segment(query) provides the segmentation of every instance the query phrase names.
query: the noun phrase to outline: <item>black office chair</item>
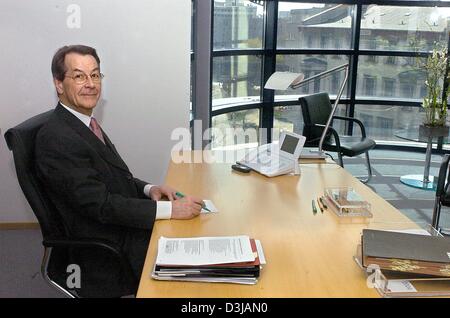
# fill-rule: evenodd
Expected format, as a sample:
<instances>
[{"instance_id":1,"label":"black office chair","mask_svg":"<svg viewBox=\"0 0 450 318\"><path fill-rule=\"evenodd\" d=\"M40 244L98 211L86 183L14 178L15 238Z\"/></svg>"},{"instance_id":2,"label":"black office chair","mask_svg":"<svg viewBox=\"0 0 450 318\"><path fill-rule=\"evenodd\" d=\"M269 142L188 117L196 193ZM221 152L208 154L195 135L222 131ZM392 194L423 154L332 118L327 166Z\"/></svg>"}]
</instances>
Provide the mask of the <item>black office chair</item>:
<instances>
[{"instance_id":1,"label":"black office chair","mask_svg":"<svg viewBox=\"0 0 450 318\"><path fill-rule=\"evenodd\" d=\"M338 116L333 116L333 120L341 120L352 121L359 125L361 132L361 137L353 136L339 136L336 130L330 126L323 144L323 150L336 152L338 156L339 166L344 167L342 156L355 157L365 152L368 171L368 178L362 182L367 183L372 176L372 172L369 155L368 151L374 148L376 144L374 140L366 137L365 127L361 121L355 118ZM305 146L314 147L318 146L324 128L332 110L332 106L329 97L327 93L320 93L302 97L299 100L301 105L304 122L304 127L303 134L306 138Z\"/></svg>"},{"instance_id":2,"label":"black office chair","mask_svg":"<svg viewBox=\"0 0 450 318\"><path fill-rule=\"evenodd\" d=\"M117 247L113 243L98 239L80 238L70 237L63 222L52 203L47 196L42 185L36 175L34 165L34 149L36 136L40 128L49 118L53 111L52 110L31 118L15 127L8 130L4 135L9 148L13 153L16 171L19 183L26 198L39 222L43 238L44 253L41 266L41 272L45 281L68 297L77 298L81 296L104 297L119 297L125 295L114 295L108 294L108 290L100 290L102 286L98 286L99 290L89 290L83 289L83 283L80 289L65 287L68 276L67 270L71 259L70 252L79 249L100 249L108 251L119 263L123 274L126 279L134 280L137 287L137 279L134 275L127 260ZM105 286L110 286L112 282L107 282Z\"/></svg>"},{"instance_id":3,"label":"black office chair","mask_svg":"<svg viewBox=\"0 0 450 318\"><path fill-rule=\"evenodd\" d=\"M432 226L441 233L445 235L450 235L450 231L447 229L443 229L439 226L441 210L442 206L450 207L450 184L449 180L450 172L449 165L450 159L450 155L446 154L443 158L440 168L438 178L436 191L435 202L432 219Z\"/></svg>"}]
</instances>

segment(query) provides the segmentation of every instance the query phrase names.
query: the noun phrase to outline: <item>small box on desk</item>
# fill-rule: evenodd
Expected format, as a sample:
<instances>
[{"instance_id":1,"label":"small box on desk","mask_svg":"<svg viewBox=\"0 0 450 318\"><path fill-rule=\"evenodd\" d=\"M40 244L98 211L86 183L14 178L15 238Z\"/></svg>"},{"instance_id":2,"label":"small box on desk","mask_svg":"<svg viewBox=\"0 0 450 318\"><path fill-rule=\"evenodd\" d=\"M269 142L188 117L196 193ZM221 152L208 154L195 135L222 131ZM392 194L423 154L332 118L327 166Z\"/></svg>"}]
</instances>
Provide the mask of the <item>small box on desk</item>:
<instances>
[{"instance_id":1,"label":"small box on desk","mask_svg":"<svg viewBox=\"0 0 450 318\"><path fill-rule=\"evenodd\" d=\"M360 196L353 188L349 187L340 187L336 188L326 188L324 198L326 202L328 208L332 210L338 217L347 218L352 218L364 220L373 216L371 212L371 205Z\"/></svg>"}]
</instances>

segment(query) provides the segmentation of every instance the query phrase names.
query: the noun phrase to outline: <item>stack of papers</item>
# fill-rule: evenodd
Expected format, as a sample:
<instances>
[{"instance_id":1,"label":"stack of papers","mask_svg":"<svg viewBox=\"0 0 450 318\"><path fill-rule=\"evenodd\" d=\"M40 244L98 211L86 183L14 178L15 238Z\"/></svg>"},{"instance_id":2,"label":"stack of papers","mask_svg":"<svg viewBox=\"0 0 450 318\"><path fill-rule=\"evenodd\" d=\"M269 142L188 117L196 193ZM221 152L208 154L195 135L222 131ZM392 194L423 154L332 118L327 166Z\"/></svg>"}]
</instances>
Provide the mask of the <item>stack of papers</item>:
<instances>
[{"instance_id":1,"label":"stack of papers","mask_svg":"<svg viewBox=\"0 0 450 318\"><path fill-rule=\"evenodd\" d=\"M158 242L158 252L154 268L151 275L153 279L162 280L194 281L201 282L218 282L248 284L255 284L260 274L260 270L265 261L260 241L249 238L248 236L243 235L241 236L209 237L185 238L169 238L161 237Z\"/></svg>"},{"instance_id":2,"label":"stack of papers","mask_svg":"<svg viewBox=\"0 0 450 318\"><path fill-rule=\"evenodd\" d=\"M445 277L450 277L450 238L446 237L431 236L416 234L411 234L407 232L398 232L364 229L362 237L362 258L363 266L377 265L382 269L397 272Z\"/></svg>"}]
</instances>

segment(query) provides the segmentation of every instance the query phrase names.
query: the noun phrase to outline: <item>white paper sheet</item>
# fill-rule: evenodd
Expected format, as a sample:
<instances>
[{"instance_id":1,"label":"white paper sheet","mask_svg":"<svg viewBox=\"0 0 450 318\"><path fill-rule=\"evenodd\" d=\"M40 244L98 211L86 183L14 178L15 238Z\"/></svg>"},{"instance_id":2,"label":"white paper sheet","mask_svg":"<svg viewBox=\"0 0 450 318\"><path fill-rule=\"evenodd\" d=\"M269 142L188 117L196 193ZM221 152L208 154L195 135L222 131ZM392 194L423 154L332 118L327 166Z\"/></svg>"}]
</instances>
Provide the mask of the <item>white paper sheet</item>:
<instances>
[{"instance_id":1,"label":"white paper sheet","mask_svg":"<svg viewBox=\"0 0 450 318\"><path fill-rule=\"evenodd\" d=\"M427 231L423 229L407 229L403 230L386 230L388 231L402 233L412 234L419 235L431 236L431 234Z\"/></svg>"},{"instance_id":2,"label":"white paper sheet","mask_svg":"<svg viewBox=\"0 0 450 318\"><path fill-rule=\"evenodd\" d=\"M208 211L202 208L201 212L202 214L215 213L219 212L215 205L214 204L211 200L203 200L205 204L205 207L211 211Z\"/></svg>"},{"instance_id":3,"label":"white paper sheet","mask_svg":"<svg viewBox=\"0 0 450 318\"><path fill-rule=\"evenodd\" d=\"M255 240L256 247L259 259L261 265L265 265L266 263L266 261L262 246L260 240Z\"/></svg>"},{"instance_id":4,"label":"white paper sheet","mask_svg":"<svg viewBox=\"0 0 450 318\"><path fill-rule=\"evenodd\" d=\"M206 237L188 238L169 238L161 237L158 242L158 252L156 264L161 265L204 265L228 263L241 262L250 262L256 260L252 251L249 236L241 236Z\"/></svg>"},{"instance_id":5,"label":"white paper sheet","mask_svg":"<svg viewBox=\"0 0 450 318\"><path fill-rule=\"evenodd\" d=\"M387 290L388 288L389 292L396 293L405 292L409 292L413 293L417 291L411 283L407 280L389 280L387 286Z\"/></svg>"}]
</instances>

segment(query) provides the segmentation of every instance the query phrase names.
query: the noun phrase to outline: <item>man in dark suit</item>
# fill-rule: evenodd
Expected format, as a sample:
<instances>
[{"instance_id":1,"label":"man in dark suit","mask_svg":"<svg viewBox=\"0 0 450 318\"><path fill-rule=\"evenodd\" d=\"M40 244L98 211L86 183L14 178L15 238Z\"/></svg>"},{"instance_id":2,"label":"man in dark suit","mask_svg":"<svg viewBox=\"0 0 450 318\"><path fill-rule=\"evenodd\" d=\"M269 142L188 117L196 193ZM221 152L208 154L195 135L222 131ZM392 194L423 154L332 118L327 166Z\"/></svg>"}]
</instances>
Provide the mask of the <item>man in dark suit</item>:
<instances>
[{"instance_id":1,"label":"man in dark suit","mask_svg":"<svg viewBox=\"0 0 450 318\"><path fill-rule=\"evenodd\" d=\"M102 74L100 70L100 60L94 48L79 45L61 47L56 53L52 62L52 72L59 101L50 119L40 130L36 138L35 157L37 174L46 187L46 191L61 216L68 235L75 237L105 239L117 245L127 257L134 273L134 279L125 278L108 253L96 250L73 251L71 257L81 268L81 284L86 296L118 296L135 293L142 269L153 225L156 219L189 219L199 215L203 201L189 196L178 198L175 190L168 186L151 185L134 177L105 133L99 126L92 114L100 97ZM161 201L166 197L170 201Z\"/></svg>"}]
</instances>

